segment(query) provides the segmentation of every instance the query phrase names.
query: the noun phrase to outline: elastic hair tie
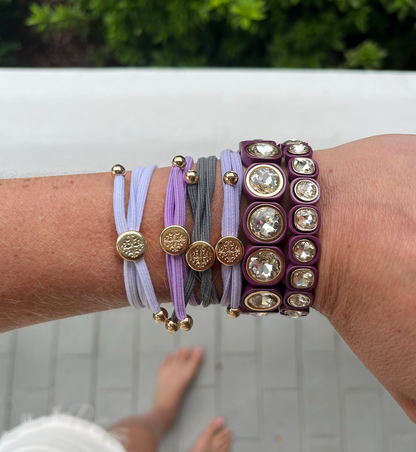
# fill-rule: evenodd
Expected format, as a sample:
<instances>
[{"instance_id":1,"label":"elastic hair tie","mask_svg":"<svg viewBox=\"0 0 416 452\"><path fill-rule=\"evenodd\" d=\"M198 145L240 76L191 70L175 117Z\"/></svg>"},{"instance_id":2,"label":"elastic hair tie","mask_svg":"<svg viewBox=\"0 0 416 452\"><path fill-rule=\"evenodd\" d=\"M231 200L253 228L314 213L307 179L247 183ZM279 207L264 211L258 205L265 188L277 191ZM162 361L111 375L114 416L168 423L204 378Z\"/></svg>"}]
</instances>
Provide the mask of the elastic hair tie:
<instances>
[{"instance_id":1,"label":"elastic hair tie","mask_svg":"<svg viewBox=\"0 0 416 452\"><path fill-rule=\"evenodd\" d=\"M147 266L143 257L147 249L147 242L143 235L139 233L148 190L151 178L156 165L145 167L138 167L133 170L131 175L130 196L126 220L124 204L125 181L124 183L125 169L120 165L115 165L112 170L115 177L114 184L114 213L116 228L119 235L117 242L117 250L124 261L124 278L127 297L130 305L136 308L148 307L153 312L154 316L167 316L166 310L162 309L157 301Z\"/></svg>"},{"instance_id":2,"label":"elastic hair tie","mask_svg":"<svg viewBox=\"0 0 416 452\"><path fill-rule=\"evenodd\" d=\"M228 314L232 317L237 317L241 298L242 284L241 261L244 254L244 246L238 238L239 224L239 211L243 181L243 169L239 153L233 152L228 148L221 153L221 168L223 176L224 200L222 218L221 238L218 242L216 248L216 254L218 259L222 264L223 294L221 300L221 305L227 307Z\"/></svg>"},{"instance_id":3,"label":"elastic hair tie","mask_svg":"<svg viewBox=\"0 0 416 452\"><path fill-rule=\"evenodd\" d=\"M166 253L166 263L171 296L175 311L179 320L178 325L182 330L189 331L193 325L193 321L191 316L187 316L186 311L184 288L185 283L188 277L188 269L184 254L188 247L190 240L189 235L185 228L186 212L187 184L184 177L192 167L193 159L189 157L176 156L172 161L172 167L167 186L165 206L165 228L162 232L160 240L161 246ZM172 325L168 332L175 332L175 326Z\"/></svg>"}]
</instances>

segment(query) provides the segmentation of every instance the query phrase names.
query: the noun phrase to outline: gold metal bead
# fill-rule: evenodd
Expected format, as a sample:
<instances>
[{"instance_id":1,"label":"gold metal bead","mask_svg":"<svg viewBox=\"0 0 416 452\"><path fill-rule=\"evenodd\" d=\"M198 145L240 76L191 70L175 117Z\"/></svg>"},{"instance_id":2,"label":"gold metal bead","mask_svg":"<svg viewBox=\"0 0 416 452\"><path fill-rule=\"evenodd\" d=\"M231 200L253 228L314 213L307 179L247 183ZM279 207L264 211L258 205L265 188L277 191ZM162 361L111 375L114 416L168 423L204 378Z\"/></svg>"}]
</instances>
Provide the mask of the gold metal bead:
<instances>
[{"instance_id":1,"label":"gold metal bead","mask_svg":"<svg viewBox=\"0 0 416 452\"><path fill-rule=\"evenodd\" d=\"M165 323L168 318L168 313L166 309L165 308L161 308L161 309L158 313L154 314L153 315L153 319L154 319L156 323L160 324Z\"/></svg>"},{"instance_id":2,"label":"gold metal bead","mask_svg":"<svg viewBox=\"0 0 416 452\"><path fill-rule=\"evenodd\" d=\"M215 260L215 250L208 242L202 241L196 241L191 244L186 252L186 260L189 267L196 271L202 272L210 268L214 264Z\"/></svg>"},{"instance_id":3,"label":"gold metal bead","mask_svg":"<svg viewBox=\"0 0 416 452\"><path fill-rule=\"evenodd\" d=\"M185 173L184 178L185 182L189 185L192 185L197 183L199 179L199 175L197 171L195 170L190 170Z\"/></svg>"},{"instance_id":4,"label":"gold metal bead","mask_svg":"<svg viewBox=\"0 0 416 452\"><path fill-rule=\"evenodd\" d=\"M185 157L184 157L180 155L176 155L172 160L172 166L174 167L176 166L182 169L184 169L185 168L187 163Z\"/></svg>"},{"instance_id":5,"label":"gold metal bead","mask_svg":"<svg viewBox=\"0 0 416 452\"><path fill-rule=\"evenodd\" d=\"M127 231L119 235L117 240L116 247L118 252L123 259L130 261L136 261L143 257L147 249L147 243L145 238L140 232L136 231Z\"/></svg>"},{"instance_id":6,"label":"gold metal bead","mask_svg":"<svg viewBox=\"0 0 416 452\"><path fill-rule=\"evenodd\" d=\"M120 175L125 176L126 172L125 168L120 164L117 164L113 166L111 170L113 176Z\"/></svg>"},{"instance_id":7,"label":"gold metal bead","mask_svg":"<svg viewBox=\"0 0 416 452\"><path fill-rule=\"evenodd\" d=\"M223 179L224 183L230 185L236 185L238 182L238 178L239 180L237 173L233 171L228 171L224 174Z\"/></svg>"},{"instance_id":8,"label":"gold metal bead","mask_svg":"<svg viewBox=\"0 0 416 452\"><path fill-rule=\"evenodd\" d=\"M227 308L227 313L229 317L233 318L237 318L241 314L241 310L238 306L238 308L231 308L229 305Z\"/></svg>"},{"instance_id":9,"label":"gold metal bead","mask_svg":"<svg viewBox=\"0 0 416 452\"><path fill-rule=\"evenodd\" d=\"M179 326L181 330L188 331L191 329L194 323L192 317L189 315L187 315L187 316L184 320L179 322Z\"/></svg>"},{"instance_id":10,"label":"gold metal bead","mask_svg":"<svg viewBox=\"0 0 416 452\"><path fill-rule=\"evenodd\" d=\"M242 260L244 255L244 246L242 242L236 237L232 236L226 236L220 238L215 248L216 254L217 259L223 264L227 266L232 266L236 264Z\"/></svg>"},{"instance_id":11,"label":"gold metal bead","mask_svg":"<svg viewBox=\"0 0 416 452\"><path fill-rule=\"evenodd\" d=\"M179 324L174 322L170 319L168 319L165 324L165 326L166 330L170 333L174 333L178 331L179 329Z\"/></svg>"},{"instance_id":12,"label":"gold metal bead","mask_svg":"<svg viewBox=\"0 0 416 452\"><path fill-rule=\"evenodd\" d=\"M164 252L173 255L179 255L186 252L190 242L190 238L188 233L186 229L178 225L172 225L165 228L162 232L160 238L160 244Z\"/></svg>"}]
</instances>

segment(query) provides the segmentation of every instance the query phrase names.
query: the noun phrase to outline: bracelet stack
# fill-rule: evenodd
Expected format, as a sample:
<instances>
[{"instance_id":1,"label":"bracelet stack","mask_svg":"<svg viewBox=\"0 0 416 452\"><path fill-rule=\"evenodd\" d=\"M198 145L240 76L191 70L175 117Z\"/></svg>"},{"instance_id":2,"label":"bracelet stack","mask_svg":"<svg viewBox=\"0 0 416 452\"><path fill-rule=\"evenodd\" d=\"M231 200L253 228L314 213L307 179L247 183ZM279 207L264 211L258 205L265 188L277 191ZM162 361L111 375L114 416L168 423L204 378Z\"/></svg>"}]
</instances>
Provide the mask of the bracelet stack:
<instances>
[{"instance_id":1,"label":"bracelet stack","mask_svg":"<svg viewBox=\"0 0 416 452\"><path fill-rule=\"evenodd\" d=\"M127 298L132 307L151 309L155 322L164 324L168 332L173 333L179 330L189 331L195 322L186 312L187 305L207 307L212 304L220 304L226 308L229 316L235 318L242 314L261 316L280 313L291 318L306 317L314 301L314 290L318 282L318 271L316 265L320 257L321 247L317 234L321 226L321 215L316 205L321 197L321 189L316 179L319 173L317 162L312 159L313 150L305 141L289 140L281 144L266 140L240 141L239 153L227 149L221 153L222 188L224 200L221 227L221 237L215 245L211 243L211 203L215 188L217 159L213 157L199 159L195 170L192 157L174 156L167 186L165 205L165 227L160 237L160 246L166 254L166 264L169 286L174 310L169 318L167 310L158 304L144 256L147 249L147 242L140 229L148 189L155 166L135 168L131 175L130 197L126 217L124 205L124 167L116 164L112 169L114 180L114 215L118 237L116 246L118 253L124 260L124 276ZM220 262L223 285L222 297L218 296L210 270L216 259ZM187 198L194 218L194 226L190 235L185 227ZM240 203L242 191L249 202L240 224ZM287 212L283 207L283 198L288 189L291 208ZM247 243L245 247L239 237L240 225ZM287 175L282 166L283 160L287 167Z\"/></svg>"}]
</instances>

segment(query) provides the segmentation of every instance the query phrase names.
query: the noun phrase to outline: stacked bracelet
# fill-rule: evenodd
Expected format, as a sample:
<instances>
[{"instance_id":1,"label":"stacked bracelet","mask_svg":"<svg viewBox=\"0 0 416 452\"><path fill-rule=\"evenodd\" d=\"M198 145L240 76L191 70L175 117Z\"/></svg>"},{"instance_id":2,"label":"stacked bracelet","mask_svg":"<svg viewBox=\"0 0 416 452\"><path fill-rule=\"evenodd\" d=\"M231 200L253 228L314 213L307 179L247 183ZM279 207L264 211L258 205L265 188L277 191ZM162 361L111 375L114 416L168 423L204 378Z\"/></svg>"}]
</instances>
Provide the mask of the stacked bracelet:
<instances>
[{"instance_id":1,"label":"stacked bracelet","mask_svg":"<svg viewBox=\"0 0 416 452\"><path fill-rule=\"evenodd\" d=\"M288 140L280 146L287 162L290 185L290 202L292 207L289 213L289 228L292 234L288 243L288 256L290 261L286 271L286 287L280 313L289 317L295 318L307 315L314 300L313 291L318 282L318 271L315 264L319 261L321 246L316 236L321 226L321 214L315 204L319 201L321 193L320 187L316 179L319 173L317 162L312 159L313 150L307 143L300 140Z\"/></svg>"}]
</instances>

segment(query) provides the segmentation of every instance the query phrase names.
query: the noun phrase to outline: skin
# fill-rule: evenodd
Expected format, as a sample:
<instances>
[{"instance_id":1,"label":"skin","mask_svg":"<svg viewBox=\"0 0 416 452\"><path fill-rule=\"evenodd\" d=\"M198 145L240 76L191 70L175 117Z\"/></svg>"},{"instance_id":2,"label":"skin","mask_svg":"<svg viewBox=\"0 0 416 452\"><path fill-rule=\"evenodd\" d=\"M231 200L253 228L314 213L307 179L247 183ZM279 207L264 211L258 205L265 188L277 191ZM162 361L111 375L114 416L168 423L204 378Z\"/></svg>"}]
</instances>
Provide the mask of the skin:
<instances>
[{"instance_id":1,"label":"skin","mask_svg":"<svg viewBox=\"0 0 416 452\"><path fill-rule=\"evenodd\" d=\"M416 259L416 204L412 198L413 170L416 166L416 135L384 135L365 139L313 153L320 169L319 180L323 195L317 206L322 212L323 226L318 236L322 244L322 252L318 267L320 278L315 294L315 308L325 315L359 358L393 396L412 421L416 422L416 309L414 290ZM0 263L2 282L0 289L0 328L5 331L55 319L126 306L121 259L115 251L116 234L112 208L113 179L109 173L0 181L2 256ZM170 168L161 168L154 173L146 204L141 231L145 236L152 251L145 257L159 301L169 301L169 294L164 255L159 246L159 235L163 228L164 198ZM211 244L219 240L222 209L221 175L218 171L212 207L213 214ZM214 266L214 277L220 294L222 289L218 266ZM188 206L187 229L192 231L192 216ZM129 172L126 177L126 206L130 179ZM247 202L243 200L241 206L242 212ZM288 199L282 202L288 208Z\"/></svg>"}]
</instances>

